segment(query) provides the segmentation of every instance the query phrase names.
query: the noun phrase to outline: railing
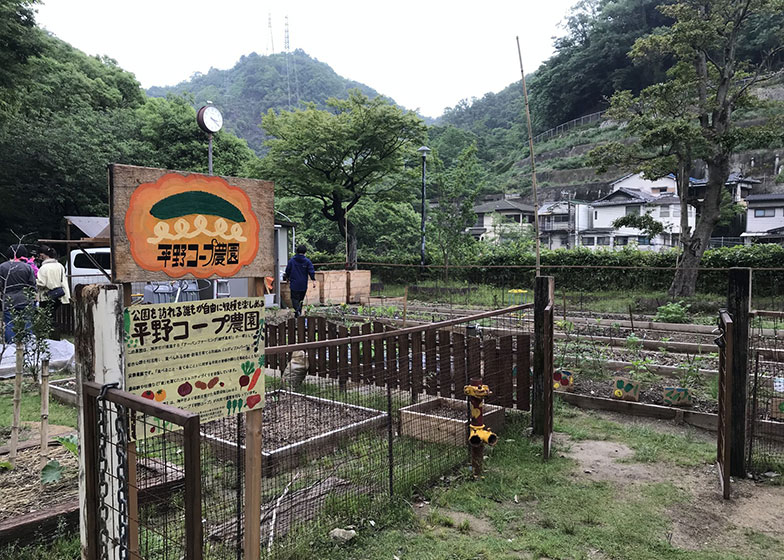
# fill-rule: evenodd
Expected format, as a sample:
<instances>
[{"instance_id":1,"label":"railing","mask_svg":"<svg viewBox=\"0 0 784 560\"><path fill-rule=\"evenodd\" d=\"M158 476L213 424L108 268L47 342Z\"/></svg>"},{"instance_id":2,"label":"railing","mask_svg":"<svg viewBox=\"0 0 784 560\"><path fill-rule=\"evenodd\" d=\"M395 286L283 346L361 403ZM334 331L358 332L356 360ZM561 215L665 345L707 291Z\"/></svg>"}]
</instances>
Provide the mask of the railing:
<instances>
[{"instance_id":1,"label":"railing","mask_svg":"<svg viewBox=\"0 0 784 560\"><path fill-rule=\"evenodd\" d=\"M535 143L544 140L551 138L578 126L599 121L606 111L599 111L573 119L541 133L537 135L533 139Z\"/></svg>"}]
</instances>

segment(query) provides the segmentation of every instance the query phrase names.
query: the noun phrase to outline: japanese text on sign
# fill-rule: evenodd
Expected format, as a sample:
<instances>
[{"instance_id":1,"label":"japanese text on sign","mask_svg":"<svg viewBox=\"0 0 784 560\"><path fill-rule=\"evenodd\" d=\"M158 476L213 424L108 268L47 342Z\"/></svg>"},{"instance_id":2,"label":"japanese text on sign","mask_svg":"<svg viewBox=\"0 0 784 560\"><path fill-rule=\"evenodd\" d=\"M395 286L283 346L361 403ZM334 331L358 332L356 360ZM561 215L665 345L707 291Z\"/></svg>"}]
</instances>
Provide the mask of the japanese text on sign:
<instances>
[{"instance_id":1,"label":"japanese text on sign","mask_svg":"<svg viewBox=\"0 0 784 560\"><path fill-rule=\"evenodd\" d=\"M126 390L146 398L178 407L199 414L202 422L263 406L264 384L264 311L262 298L233 298L210 301L136 306L125 309L124 316L125 363Z\"/></svg>"}]
</instances>

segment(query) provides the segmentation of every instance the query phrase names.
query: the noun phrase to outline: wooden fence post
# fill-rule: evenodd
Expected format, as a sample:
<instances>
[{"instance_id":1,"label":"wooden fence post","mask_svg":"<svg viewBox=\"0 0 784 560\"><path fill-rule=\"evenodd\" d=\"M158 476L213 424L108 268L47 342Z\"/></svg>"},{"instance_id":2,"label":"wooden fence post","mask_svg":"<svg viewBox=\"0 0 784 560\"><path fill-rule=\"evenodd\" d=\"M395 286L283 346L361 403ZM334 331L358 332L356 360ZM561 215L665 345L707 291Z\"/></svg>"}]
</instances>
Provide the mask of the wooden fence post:
<instances>
[{"instance_id":1,"label":"wooden fence post","mask_svg":"<svg viewBox=\"0 0 784 560\"><path fill-rule=\"evenodd\" d=\"M255 410L250 410L245 413L246 426L244 468L245 466L244 556L248 560L258 560L261 556L261 503L262 469L262 431L263 407ZM256 278L255 286L256 290L254 296L263 298L263 278ZM295 336L297 328L295 323L290 328L290 336ZM309 318L308 323L311 328L314 324L313 318Z\"/></svg>"},{"instance_id":2,"label":"wooden fence post","mask_svg":"<svg viewBox=\"0 0 784 560\"><path fill-rule=\"evenodd\" d=\"M729 273L728 302L727 308L733 321L733 349L731 379L732 377L731 415L733 419L730 442L730 475L737 477L746 477L745 455L746 445L748 348L749 344L749 316L751 301L751 268L731 268Z\"/></svg>"},{"instance_id":3,"label":"wooden fence post","mask_svg":"<svg viewBox=\"0 0 784 560\"><path fill-rule=\"evenodd\" d=\"M534 435L543 435L545 424L544 393L545 383L549 383L552 372L545 371L545 350L544 346L549 338L545 334L545 322L544 318L545 308L552 302L554 293L554 281L552 276L540 276L535 279L534 308L534 335L535 339L533 377L533 397L531 405L531 418Z\"/></svg>"}]
</instances>

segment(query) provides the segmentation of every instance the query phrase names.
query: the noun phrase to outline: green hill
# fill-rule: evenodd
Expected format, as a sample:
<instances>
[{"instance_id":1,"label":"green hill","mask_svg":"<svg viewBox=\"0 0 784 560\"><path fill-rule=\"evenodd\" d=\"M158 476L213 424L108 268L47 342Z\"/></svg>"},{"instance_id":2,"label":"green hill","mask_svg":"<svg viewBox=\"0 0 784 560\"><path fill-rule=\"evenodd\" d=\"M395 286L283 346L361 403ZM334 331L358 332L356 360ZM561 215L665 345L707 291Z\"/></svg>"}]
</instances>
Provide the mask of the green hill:
<instances>
[{"instance_id":1,"label":"green hill","mask_svg":"<svg viewBox=\"0 0 784 560\"><path fill-rule=\"evenodd\" d=\"M264 56L253 53L243 57L229 70L212 69L205 74L196 73L188 80L174 86L148 88L147 94L154 97L164 97L169 93L192 96L194 105L199 106L210 100L223 111L227 129L247 141L250 147L258 154L262 153L265 136L260 126L261 116L271 109L277 110L295 108L300 103L311 102L322 108L329 97L346 98L349 89L358 89L367 96L374 97L380 94L369 86L338 76L330 66L311 57L300 49L290 53L280 53Z\"/></svg>"}]
</instances>

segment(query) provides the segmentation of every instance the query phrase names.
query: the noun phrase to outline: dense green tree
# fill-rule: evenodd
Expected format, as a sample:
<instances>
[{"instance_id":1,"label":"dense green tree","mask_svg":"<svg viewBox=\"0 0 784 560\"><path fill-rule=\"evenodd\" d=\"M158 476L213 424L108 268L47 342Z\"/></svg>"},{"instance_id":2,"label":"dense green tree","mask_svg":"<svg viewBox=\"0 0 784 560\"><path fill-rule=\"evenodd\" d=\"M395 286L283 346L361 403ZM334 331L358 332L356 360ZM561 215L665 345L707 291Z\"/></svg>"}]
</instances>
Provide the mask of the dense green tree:
<instances>
[{"instance_id":1,"label":"dense green tree","mask_svg":"<svg viewBox=\"0 0 784 560\"><path fill-rule=\"evenodd\" d=\"M269 151L261 163L259 175L274 180L278 188L290 195L315 199L320 202L322 215L337 225L340 235L348 240L348 262L352 267L356 264L357 236L355 225L347 214L364 198L376 200L400 200L408 192L398 183L404 172L404 160L424 138L425 126L413 112L405 113L382 98L370 99L358 91L352 91L347 100L331 99L327 101L330 111L317 109L312 103L305 109L276 113L270 110L261 123L272 139L267 142Z\"/></svg>"},{"instance_id":2,"label":"dense green tree","mask_svg":"<svg viewBox=\"0 0 784 560\"><path fill-rule=\"evenodd\" d=\"M461 152L453 166L437 174L434 180L434 196L436 203L429 212L429 220L432 230L430 238L434 239L444 265L445 280L448 280L448 268L452 260L463 253L475 243L473 237L465 230L476 222L476 216L473 209L480 187L480 168L475 145L471 145Z\"/></svg>"},{"instance_id":3,"label":"dense green tree","mask_svg":"<svg viewBox=\"0 0 784 560\"><path fill-rule=\"evenodd\" d=\"M388 262L396 262L402 258L417 253L419 240L419 213L413 209L411 203L403 202L361 200L350 212L350 218L356 229L359 260L363 260L369 252ZM304 242L309 248L320 252L345 256L346 241L345 237L341 237L334 223L322 215L320 202L314 199L285 196L276 196L275 207L297 224L297 243Z\"/></svg>"},{"instance_id":4,"label":"dense green tree","mask_svg":"<svg viewBox=\"0 0 784 560\"><path fill-rule=\"evenodd\" d=\"M139 152L133 155L133 160L142 161L149 166L206 173L208 169L208 142L206 134L196 124L196 112L189 99L173 95L163 98L149 98L137 112L138 124ZM213 163L214 173L218 175L239 176L249 175L248 165L257 159L245 142L228 132L220 131L213 135Z\"/></svg>"},{"instance_id":5,"label":"dense green tree","mask_svg":"<svg viewBox=\"0 0 784 560\"><path fill-rule=\"evenodd\" d=\"M34 233L37 238L61 237L65 215L108 215L106 165L114 162L195 171L207 171L206 138L196 125L195 112L190 103L180 98L147 99L133 75L120 69L114 61L105 57L90 57L59 40L33 28L31 35L38 42L35 55L28 57L23 73L27 78L16 80L13 89L16 102L0 117L0 149L4 163L0 168L0 223L4 224L0 244L13 240L13 233ZM243 141L221 131L215 137L215 171L221 174L244 175L254 155Z\"/></svg>"},{"instance_id":6,"label":"dense green tree","mask_svg":"<svg viewBox=\"0 0 784 560\"><path fill-rule=\"evenodd\" d=\"M672 296L690 296L695 292L699 265L713 231L722 216L722 204L726 199L724 186L730 171L730 157L740 142L754 131L737 127L733 121L733 111L749 102L749 91L781 47L782 41L754 66L739 59L738 48L745 29L753 19L778 16L782 6L781 0L683 0L661 6L661 12L674 19L675 23L637 41L631 53L638 60L653 56L672 56L677 62L668 73L669 81L646 88L636 99L628 91L616 95L613 102L614 115L629 119L629 132L639 140L633 145L612 144L595 151L593 157L600 161L628 163L633 162L649 176L656 177L677 169L678 193L681 198L681 242L683 249L670 291ZM706 162L708 178L704 196L699 199L688 198L689 171L695 158ZM688 226L686 204L697 206L699 216L693 231Z\"/></svg>"},{"instance_id":7,"label":"dense green tree","mask_svg":"<svg viewBox=\"0 0 784 560\"><path fill-rule=\"evenodd\" d=\"M605 107L607 99L617 90L631 90L637 93L644 87L663 79L668 60L663 59L642 64L630 63L627 54L637 38L650 34L657 27L668 25L672 20L656 9L662 0L582 0L575 5L566 21L566 35L555 41L556 53L537 70L531 84L531 108L537 129L546 129Z\"/></svg>"},{"instance_id":8,"label":"dense green tree","mask_svg":"<svg viewBox=\"0 0 784 560\"><path fill-rule=\"evenodd\" d=\"M30 57L40 53L41 43L39 36L40 31L36 28L33 7L37 2L36 0L3 0L0 4L0 120L2 116L2 111L8 110L11 103L17 99L17 84L21 81L29 78L27 62Z\"/></svg>"}]
</instances>

